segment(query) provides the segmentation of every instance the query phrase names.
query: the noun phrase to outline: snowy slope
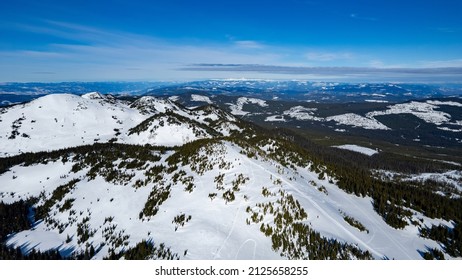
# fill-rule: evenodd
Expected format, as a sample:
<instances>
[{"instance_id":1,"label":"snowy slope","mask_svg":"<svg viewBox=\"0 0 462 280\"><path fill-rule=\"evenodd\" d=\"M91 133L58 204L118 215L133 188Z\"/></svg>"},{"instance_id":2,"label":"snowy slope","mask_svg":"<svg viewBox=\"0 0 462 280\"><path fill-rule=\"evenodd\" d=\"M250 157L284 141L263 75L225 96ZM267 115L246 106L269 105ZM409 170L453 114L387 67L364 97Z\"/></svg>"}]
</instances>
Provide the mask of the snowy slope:
<instances>
[{"instance_id":1,"label":"snowy slope","mask_svg":"<svg viewBox=\"0 0 462 280\"><path fill-rule=\"evenodd\" d=\"M352 113L348 113L346 114L331 116L326 118L327 121L334 121L338 123L343 125L347 125L355 127L360 127L366 129L383 130L387 130L391 129L389 128L372 117L364 117L360 115Z\"/></svg>"},{"instance_id":2,"label":"snowy slope","mask_svg":"<svg viewBox=\"0 0 462 280\"><path fill-rule=\"evenodd\" d=\"M26 251L32 248L43 250L56 248L64 254L82 250L91 244L97 249L96 260L107 256L112 249L116 252L133 246L144 239L152 238L156 244L163 243L183 259L276 259L290 257L293 251L273 248L272 239L261 232L262 225L276 228L275 215L262 209L266 205L279 211L289 208L289 215L326 237L356 245L362 250L371 252L373 258L420 259L419 251L440 246L434 241L421 238L415 224L400 230L392 228L373 210L371 199L348 194L338 188L333 177L312 170L311 162L289 168L283 166L270 153L279 144L269 141L258 149L227 141L211 141L178 150L152 151L157 160L150 160L132 168L122 162L129 163L137 159L130 157L113 162L123 176L118 180L109 180L104 168L97 165L82 165L82 160L72 156L64 164L62 159L28 166L16 166L0 176L0 198L6 203L33 196L41 197L36 206L43 205L53 197L54 190L74 179L79 179L65 195L50 207L46 218L37 222L33 229L17 233L7 240L10 246L20 246ZM304 218L295 218L298 212L280 201L288 201L290 195L308 215ZM367 231L361 231L344 221L345 215L351 216L364 225ZM416 212L413 214L428 225L441 223L451 225L448 221L430 219ZM88 240L76 233L78 227L86 226L89 233ZM310 258L309 253L302 247L297 250L302 258ZM183 214L188 217L184 223L176 223L175 218ZM293 224L283 219L283 228L291 229ZM159 200L163 192L167 193L167 198ZM64 207L66 201L70 201L70 207ZM155 207L147 207L150 201ZM181 151L190 151L187 156ZM163 166L160 170L155 167Z\"/></svg>"},{"instance_id":3,"label":"snowy slope","mask_svg":"<svg viewBox=\"0 0 462 280\"><path fill-rule=\"evenodd\" d=\"M57 94L44 96L26 104L5 108L0 111L0 157L9 156L27 152L49 151L68 147L113 141L121 143L162 145L180 145L198 139L210 136L207 132L197 132L194 126L183 121L169 122L164 118L156 118L154 125L157 129L149 128L149 132L134 134L129 133L130 129L134 128L150 117L168 112L172 112L184 118L197 122L207 123L205 119L217 122L217 129L223 126L224 132L227 136L234 130L239 130L235 123L236 119L228 115L218 114L216 110L202 111L198 110L194 111L183 108L169 100L160 99L148 96L142 97L130 104L96 92L92 92L81 96L66 94ZM166 123L161 127L159 123Z\"/></svg>"},{"instance_id":4,"label":"snowy slope","mask_svg":"<svg viewBox=\"0 0 462 280\"><path fill-rule=\"evenodd\" d=\"M191 97L191 101L204 102L210 104L212 104L213 103L208 96L198 95L196 94L192 94Z\"/></svg>"},{"instance_id":5,"label":"snowy slope","mask_svg":"<svg viewBox=\"0 0 462 280\"><path fill-rule=\"evenodd\" d=\"M24 105L18 105L7 109L0 116L0 144L2 148L0 156L14 155L22 152L55 150L61 148L109 141L117 132L113 129L118 129L122 133L142 121L145 117L137 110L131 108L125 103L104 97L96 93L81 96L66 94L47 95Z\"/></svg>"},{"instance_id":6,"label":"snowy slope","mask_svg":"<svg viewBox=\"0 0 462 280\"><path fill-rule=\"evenodd\" d=\"M131 104L130 105L131 108L135 108L137 109L142 113L148 115L158 113L164 113L168 110L175 110L179 111L181 110L178 105L177 105L170 100L168 99L161 99L150 96L143 96L135 101Z\"/></svg>"},{"instance_id":7,"label":"snowy slope","mask_svg":"<svg viewBox=\"0 0 462 280\"><path fill-rule=\"evenodd\" d=\"M370 156L371 156L378 153L378 151L373 149L356 145L350 144L344 144L346 145L334 146L334 147L342 149L344 149L357 152L360 153Z\"/></svg>"},{"instance_id":8,"label":"snowy slope","mask_svg":"<svg viewBox=\"0 0 462 280\"><path fill-rule=\"evenodd\" d=\"M268 106L266 102L266 101L256 98L241 97L237 99L236 104L228 104L232 114L235 115L246 115L250 113L251 112L243 111L243 106L247 104L255 104L261 107L266 107Z\"/></svg>"},{"instance_id":9,"label":"snowy slope","mask_svg":"<svg viewBox=\"0 0 462 280\"><path fill-rule=\"evenodd\" d=\"M292 118L294 118L298 120L308 120L323 121L323 119L318 117L314 116L314 112L318 109L314 108L308 108L301 106L296 106L294 107L293 107L288 110L284 111L284 115L286 115Z\"/></svg>"}]
</instances>

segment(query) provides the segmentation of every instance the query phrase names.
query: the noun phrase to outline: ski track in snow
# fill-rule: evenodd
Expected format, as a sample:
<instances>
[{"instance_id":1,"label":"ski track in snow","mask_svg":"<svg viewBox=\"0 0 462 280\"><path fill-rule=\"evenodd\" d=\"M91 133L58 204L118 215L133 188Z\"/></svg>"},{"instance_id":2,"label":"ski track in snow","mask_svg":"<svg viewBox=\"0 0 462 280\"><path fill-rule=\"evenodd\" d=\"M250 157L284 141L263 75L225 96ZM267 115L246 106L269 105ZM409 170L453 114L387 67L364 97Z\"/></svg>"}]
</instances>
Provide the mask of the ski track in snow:
<instances>
[{"instance_id":1,"label":"ski track in snow","mask_svg":"<svg viewBox=\"0 0 462 280\"><path fill-rule=\"evenodd\" d=\"M300 191L299 189L295 187L284 178L281 180L286 183L290 188L291 189L296 192L303 197L310 201L313 206L333 223L341 230L354 240L359 244L361 244L363 248L365 248L373 254L377 256L381 256L383 254L381 254L355 235L351 231L341 224L329 214L316 202L309 196Z\"/></svg>"},{"instance_id":2,"label":"ski track in snow","mask_svg":"<svg viewBox=\"0 0 462 280\"><path fill-rule=\"evenodd\" d=\"M296 192L301 196L308 200L315 208L325 216L332 222L340 229L353 239L359 244L361 244L363 248L365 248L375 255L378 256L384 256L378 252L371 247L353 234L346 228L342 225L329 214L317 203L309 196L300 191L297 187L293 186L291 182L280 176L277 175L277 174L269 173L277 178L281 179L281 181L285 183L290 189ZM246 157L245 156L245 160L250 164L256 167L266 171L262 166L257 164Z\"/></svg>"},{"instance_id":3,"label":"ski track in snow","mask_svg":"<svg viewBox=\"0 0 462 280\"><path fill-rule=\"evenodd\" d=\"M238 216L239 216L242 205L244 201L242 199L239 204L239 206L235 212L235 213L231 227L228 233L221 246L217 251L215 254L214 258L215 260L219 258L221 258L221 256L220 254L223 249L227 243L231 236L235 228Z\"/></svg>"},{"instance_id":4,"label":"ski track in snow","mask_svg":"<svg viewBox=\"0 0 462 280\"><path fill-rule=\"evenodd\" d=\"M239 260L239 258L238 257L241 250L244 246L245 245L250 242L252 242L254 247L253 250L253 255L252 260L255 260L255 256L257 245L256 241L253 239L248 239L244 241L241 245L237 251L237 252L235 256L235 260Z\"/></svg>"},{"instance_id":5,"label":"ski track in snow","mask_svg":"<svg viewBox=\"0 0 462 280\"><path fill-rule=\"evenodd\" d=\"M234 231L238 215L239 216L242 205L244 202L244 200L241 200L238 208L234 217L232 225L229 231L227 236L223 242L221 246L217 251L215 255L214 259L217 259L217 257L220 257L220 253L228 241L231 236L233 231ZM251 174L251 178L255 178L255 174L253 170L254 169L250 169ZM255 253L254 251L254 255L255 257Z\"/></svg>"},{"instance_id":6,"label":"ski track in snow","mask_svg":"<svg viewBox=\"0 0 462 280\"><path fill-rule=\"evenodd\" d=\"M377 213L373 213L375 218L373 219L370 214L368 214L354 202L352 198L348 195L344 196L349 200L350 204L351 205L352 205L359 211L371 222L375 225L376 229L379 229L381 226L378 221L377 218L381 219L381 218ZM407 256L408 260L413 258L405 251L404 246L403 246L397 242L396 242L394 238L384 230L382 232L388 239L390 241L398 248L399 248L402 253ZM370 240L373 240L376 236L376 232L374 229L374 234L372 235ZM382 255L382 259L388 256Z\"/></svg>"}]
</instances>

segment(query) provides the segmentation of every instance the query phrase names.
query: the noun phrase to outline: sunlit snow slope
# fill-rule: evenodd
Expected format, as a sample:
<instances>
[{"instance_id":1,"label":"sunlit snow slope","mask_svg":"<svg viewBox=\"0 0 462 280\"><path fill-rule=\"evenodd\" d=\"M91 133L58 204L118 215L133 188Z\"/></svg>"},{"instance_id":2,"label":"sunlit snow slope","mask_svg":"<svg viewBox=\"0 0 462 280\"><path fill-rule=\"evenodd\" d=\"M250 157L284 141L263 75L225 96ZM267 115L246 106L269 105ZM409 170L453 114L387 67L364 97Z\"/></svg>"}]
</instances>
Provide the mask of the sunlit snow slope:
<instances>
[{"instance_id":1,"label":"sunlit snow slope","mask_svg":"<svg viewBox=\"0 0 462 280\"><path fill-rule=\"evenodd\" d=\"M180 145L198 139L208 137L214 132L195 128L197 123L209 124L206 120L217 121L219 125L223 125L228 134L233 130L240 129L233 124L235 120L231 115L219 116L211 110L206 111L199 109L194 111L182 108L170 101L147 96L139 99L132 103L121 101L109 96L93 92L81 96L66 94L56 94L44 96L26 104L0 109L0 156L10 156L26 152L50 151L75 146L109 142L161 145ZM156 118L149 125L135 131L130 131L152 116L161 114L163 115ZM214 133L221 134L221 130Z\"/></svg>"}]
</instances>

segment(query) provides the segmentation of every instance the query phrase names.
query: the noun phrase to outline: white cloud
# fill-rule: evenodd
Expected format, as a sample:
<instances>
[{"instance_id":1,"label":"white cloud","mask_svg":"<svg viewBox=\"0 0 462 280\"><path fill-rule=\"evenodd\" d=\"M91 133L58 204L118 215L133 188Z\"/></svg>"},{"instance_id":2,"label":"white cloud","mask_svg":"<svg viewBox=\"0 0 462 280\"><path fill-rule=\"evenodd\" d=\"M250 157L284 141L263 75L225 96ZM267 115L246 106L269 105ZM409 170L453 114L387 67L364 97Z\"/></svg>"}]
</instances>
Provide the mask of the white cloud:
<instances>
[{"instance_id":1,"label":"white cloud","mask_svg":"<svg viewBox=\"0 0 462 280\"><path fill-rule=\"evenodd\" d=\"M371 67L378 68L383 68L385 65L383 61L377 59L373 59L375 60L371 60L369 63L370 68Z\"/></svg>"},{"instance_id":2,"label":"white cloud","mask_svg":"<svg viewBox=\"0 0 462 280\"><path fill-rule=\"evenodd\" d=\"M237 47L247 49L260 49L264 48L264 45L256 41L248 40L239 40L241 41L236 41L234 42Z\"/></svg>"},{"instance_id":3,"label":"white cloud","mask_svg":"<svg viewBox=\"0 0 462 280\"><path fill-rule=\"evenodd\" d=\"M353 55L351 53L343 52L307 52L305 56L308 60L313 61L320 61L322 62L340 60L349 60L353 59Z\"/></svg>"},{"instance_id":4,"label":"white cloud","mask_svg":"<svg viewBox=\"0 0 462 280\"><path fill-rule=\"evenodd\" d=\"M387 63L382 60L378 59L373 59L368 62L368 66L374 68L392 69L395 68L395 69L402 68L413 68L412 66L403 64L393 64Z\"/></svg>"},{"instance_id":5,"label":"white cloud","mask_svg":"<svg viewBox=\"0 0 462 280\"><path fill-rule=\"evenodd\" d=\"M367 66L375 68L403 68L403 65L389 65L381 60L371 60L371 56L362 52L337 51L300 47L287 47L264 44L254 40L239 40L229 36L228 41L219 43L202 41L180 42L137 34L96 28L70 23L44 20L35 25L16 25L16 28L30 33L45 34L53 37L48 44L36 48L0 51L0 81L55 81L78 80L176 80L237 77L254 78L288 78L288 75L303 76L304 78L317 77L341 78L362 77L369 74L373 69L360 69L353 66ZM462 67L462 59L441 61L422 61L420 67ZM241 68L227 69L191 67L186 66L200 64L243 64ZM406 75L419 75L409 71L400 71ZM389 76L393 73L386 71L378 74ZM63 41L72 42L67 44L57 43Z\"/></svg>"},{"instance_id":6,"label":"white cloud","mask_svg":"<svg viewBox=\"0 0 462 280\"><path fill-rule=\"evenodd\" d=\"M181 43L143 35L101 29L64 22L48 21L40 21L41 25L17 25L16 28L32 33L49 35L76 43L51 43L45 46L41 46L40 50L32 49L13 50L0 52L2 63L0 67L0 76L3 81L17 81L20 72L23 80L28 73L51 72L57 73L52 78L61 80L72 79L86 80L101 77L123 80L134 75L139 79L180 79L188 75L197 76L197 73L177 72L178 68L188 64L197 63L271 63L278 64L282 62L283 57L273 48L251 40L238 41L234 40L232 44L211 42ZM43 77L37 75L37 79L42 79ZM134 68L138 71L128 70Z\"/></svg>"},{"instance_id":7,"label":"white cloud","mask_svg":"<svg viewBox=\"0 0 462 280\"><path fill-rule=\"evenodd\" d=\"M430 67L434 68L435 67L462 67L462 59L453 59L451 60L445 60L427 61L422 61L421 63L422 67Z\"/></svg>"}]
</instances>

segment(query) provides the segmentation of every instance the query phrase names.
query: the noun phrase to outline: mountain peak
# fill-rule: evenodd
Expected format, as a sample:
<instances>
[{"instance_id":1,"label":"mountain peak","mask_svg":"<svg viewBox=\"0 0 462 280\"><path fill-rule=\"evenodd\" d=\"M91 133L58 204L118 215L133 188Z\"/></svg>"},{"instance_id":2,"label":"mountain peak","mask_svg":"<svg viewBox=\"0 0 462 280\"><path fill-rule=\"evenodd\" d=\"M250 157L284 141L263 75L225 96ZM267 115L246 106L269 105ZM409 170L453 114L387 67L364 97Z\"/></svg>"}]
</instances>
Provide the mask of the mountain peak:
<instances>
[{"instance_id":1,"label":"mountain peak","mask_svg":"<svg viewBox=\"0 0 462 280\"><path fill-rule=\"evenodd\" d=\"M177 106L167 99L162 99L151 96L144 96L134 101L130 106L131 108L135 108L139 110L144 114L146 115L158 113L164 113L168 110L174 110L178 109Z\"/></svg>"},{"instance_id":2,"label":"mountain peak","mask_svg":"<svg viewBox=\"0 0 462 280\"><path fill-rule=\"evenodd\" d=\"M81 97L87 99L106 99L106 95L105 97L104 95L100 93L95 91L96 92L90 92L82 95Z\"/></svg>"}]
</instances>

